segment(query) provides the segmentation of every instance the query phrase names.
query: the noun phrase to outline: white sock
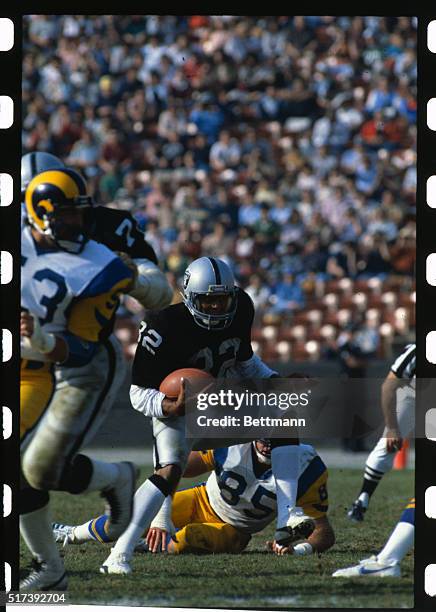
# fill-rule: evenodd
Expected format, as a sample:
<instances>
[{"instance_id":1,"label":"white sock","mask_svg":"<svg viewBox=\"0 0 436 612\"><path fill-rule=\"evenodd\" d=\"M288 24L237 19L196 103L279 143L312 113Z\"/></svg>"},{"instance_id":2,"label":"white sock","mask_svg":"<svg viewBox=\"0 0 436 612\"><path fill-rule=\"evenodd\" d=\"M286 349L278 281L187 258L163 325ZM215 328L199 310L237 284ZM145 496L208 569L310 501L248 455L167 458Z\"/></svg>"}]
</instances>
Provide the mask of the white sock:
<instances>
[{"instance_id":1,"label":"white sock","mask_svg":"<svg viewBox=\"0 0 436 612\"><path fill-rule=\"evenodd\" d=\"M165 496L160 489L147 479L136 492L134 498L133 516L128 527L117 541L113 549L114 553L125 553L129 558L133 553L133 551L140 537L142 537L143 533L149 526L151 522L159 510L165 498Z\"/></svg>"},{"instance_id":2,"label":"white sock","mask_svg":"<svg viewBox=\"0 0 436 612\"><path fill-rule=\"evenodd\" d=\"M95 520L93 519L81 525L75 526L72 534L74 543L81 543L89 541L96 541L96 538L92 537L89 530L89 525Z\"/></svg>"},{"instance_id":3,"label":"white sock","mask_svg":"<svg viewBox=\"0 0 436 612\"><path fill-rule=\"evenodd\" d=\"M369 504L369 494L366 492L362 492L357 499L361 501L364 508L367 508Z\"/></svg>"},{"instance_id":4,"label":"white sock","mask_svg":"<svg viewBox=\"0 0 436 612\"><path fill-rule=\"evenodd\" d=\"M393 561L400 563L409 550L413 546L414 540L414 525L408 522L399 522L396 526L382 550L377 557L379 561L384 562Z\"/></svg>"},{"instance_id":5,"label":"white sock","mask_svg":"<svg viewBox=\"0 0 436 612\"><path fill-rule=\"evenodd\" d=\"M277 504L277 527L280 528L286 525L289 515L290 510L296 506L299 474L300 468L300 445L286 445L273 448L271 454L271 458L272 470L276 486Z\"/></svg>"},{"instance_id":6,"label":"white sock","mask_svg":"<svg viewBox=\"0 0 436 612\"><path fill-rule=\"evenodd\" d=\"M63 563L59 553L53 536L51 524L52 522L48 504L42 508L32 512L20 515L20 533L33 556L40 561L44 561L53 566L59 566L59 570L63 567Z\"/></svg>"},{"instance_id":7,"label":"white sock","mask_svg":"<svg viewBox=\"0 0 436 612\"><path fill-rule=\"evenodd\" d=\"M85 492L94 491L100 491L114 484L119 475L119 469L118 464L99 461L94 459L91 459L93 470L90 482Z\"/></svg>"}]
</instances>

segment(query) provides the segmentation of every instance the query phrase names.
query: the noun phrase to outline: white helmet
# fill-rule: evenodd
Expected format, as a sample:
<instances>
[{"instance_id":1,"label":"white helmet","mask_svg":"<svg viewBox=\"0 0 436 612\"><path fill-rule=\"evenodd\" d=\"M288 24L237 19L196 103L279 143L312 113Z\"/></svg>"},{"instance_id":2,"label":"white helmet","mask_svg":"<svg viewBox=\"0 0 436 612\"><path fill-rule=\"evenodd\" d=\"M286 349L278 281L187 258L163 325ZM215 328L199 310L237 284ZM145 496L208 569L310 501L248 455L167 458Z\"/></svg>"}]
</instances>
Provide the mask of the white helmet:
<instances>
[{"instance_id":1,"label":"white helmet","mask_svg":"<svg viewBox=\"0 0 436 612\"><path fill-rule=\"evenodd\" d=\"M38 174L45 171L54 169L65 168L65 164L57 157L49 153L43 152L30 152L21 157L21 186L22 198L24 198L24 194L27 187L31 180Z\"/></svg>"},{"instance_id":2,"label":"white helmet","mask_svg":"<svg viewBox=\"0 0 436 612\"><path fill-rule=\"evenodd\" d=\"M183 285L183 301L199 326L209 330L218 330L226 328L231 324L237 308L237 289L235 285L233 273L228 265L220 259L211 257L201 257L191 263L185 271ZM201 297L215 295L228 296L225 312L218 314L209 314L202 309Z\"/></svg>"}]
</instances>

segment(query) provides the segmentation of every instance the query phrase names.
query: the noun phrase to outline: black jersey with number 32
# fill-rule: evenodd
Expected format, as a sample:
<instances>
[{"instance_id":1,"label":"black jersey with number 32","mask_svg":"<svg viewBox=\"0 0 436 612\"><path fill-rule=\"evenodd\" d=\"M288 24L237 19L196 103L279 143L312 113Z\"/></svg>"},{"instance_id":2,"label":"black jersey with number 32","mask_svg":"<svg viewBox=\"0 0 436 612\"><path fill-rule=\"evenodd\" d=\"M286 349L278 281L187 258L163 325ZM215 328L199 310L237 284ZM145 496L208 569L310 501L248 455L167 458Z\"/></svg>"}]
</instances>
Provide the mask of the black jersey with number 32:
<instances>
[{"instance_id":1,"label":"black jersey with number 32","mask_svg":"<svg viewBox=\"0 0 436 612\"><path fill-rule=\"evenodd\" d=\"M103 206L95 206L90 212L90 223L92 227L92 238L114 251L121 251L126 253L133 259L147 259L157 264L157 258L154 250L151 246L145 239L144 234L137 226L137 222L129 212L110 208Z\"/></svg>"},{"instance_id":2,"label":"black jersey with number 32","mask_svg":"<svg viewBox=\"0 0 436 612\"><path fill-rule=\"evenodd\" d=\"M182 303L171 305L160 311L148 311L141 325L138 343L132 370L132 384L143 387L158 389L161 382L167 375L177 369L191 367L209 372L216 377L226 377L226 371L238 361L245 361L251 358L253 354L251 343L251 330L254 314L254 308L251 299L245 291L239 288L237 309L230 326L221 330L209 330L201 328L195 321L186 306Z\"/></svg>"}]
</instances>

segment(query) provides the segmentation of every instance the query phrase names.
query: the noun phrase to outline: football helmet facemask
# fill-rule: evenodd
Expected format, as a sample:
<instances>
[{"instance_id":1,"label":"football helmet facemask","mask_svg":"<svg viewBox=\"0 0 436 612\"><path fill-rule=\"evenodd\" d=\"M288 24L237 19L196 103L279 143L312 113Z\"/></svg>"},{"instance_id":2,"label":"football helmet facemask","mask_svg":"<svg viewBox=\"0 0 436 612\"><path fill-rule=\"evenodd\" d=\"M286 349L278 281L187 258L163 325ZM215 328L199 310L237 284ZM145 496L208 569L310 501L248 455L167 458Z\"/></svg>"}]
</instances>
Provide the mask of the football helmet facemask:
<instances>
[{"instance_id":1,"label":"football helmet facemask","mask_svg":"<svg viewBox=\"0 0 436 612\"><path fill-rule=\"evenodd\" d=\"M209 257L201 257L190 264L185 272L183 286L183 301L197 324L201 327L208 330L218 330L226 328L231 324L237 308L237 287L235 286L233 274L229 266L223 261L217 258Z\"/></svg>"},{"instance_id":2,"label":"football helmet facemask","mask_svg":"<svg viewBox=\"0 0 436 612\"><path fill-rule=\"evenodd\" d=\"M259 463L267 465L271 465L271 439L258 439L253 442L253 446Z\"/></svg>"},{"instance_id":3,"label":"football helmet facemask","mask_svg":"<svg viewBox=\"0 0 436 612\"><path fill-rule=\"evenodd\" d=\"M88 210L93 204L92 198L87 195L85 181L76 171L68 168L61 168L43 172L35 176L30 182L25 192L25 202L28 221L33 228L42 234L51 238L60 249L72 253L80 254L89 238L85 229L86 225L83 213Z\"/></svg>"}]
</instances>

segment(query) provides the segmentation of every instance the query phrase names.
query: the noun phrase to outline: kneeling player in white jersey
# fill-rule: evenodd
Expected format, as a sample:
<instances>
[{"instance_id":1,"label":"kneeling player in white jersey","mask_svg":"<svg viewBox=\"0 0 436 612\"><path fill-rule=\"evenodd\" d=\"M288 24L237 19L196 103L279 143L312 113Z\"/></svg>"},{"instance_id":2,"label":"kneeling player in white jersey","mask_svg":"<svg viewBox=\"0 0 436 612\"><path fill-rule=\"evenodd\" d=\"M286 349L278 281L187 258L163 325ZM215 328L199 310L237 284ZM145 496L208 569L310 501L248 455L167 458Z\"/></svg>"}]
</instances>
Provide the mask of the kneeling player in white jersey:
<instances>
[{"instance_id":1,"label":"kneeling player in white jersey","mask_svg":"<svg viewBox=\"0 0 436 612\"><path fill-rule=\"evenodd\" d=\"M415 416L415 386L416 344L409 344L392 365L389 373L383 383L381 397L382 409L385 421L385 429L382 436L366 460L363 482L359 495L348 512L348 517L355 522L363 522L364 514L368 508L370 499L379 484L385 473L392 469L396 452L401 449L404 440L413 432Z\"/></svg>"},{"instance_id":2,"label":"kneeling player in white jersey","mask_svg":"<svg viewBox=\"0 0 436 612\"><path fill-rule=\"evenodd\" d=\"M172 500L169 495L152 523L146 537L147 544L138 548L155 552L162 550L172 553L239 553L245 549L253 534L261 531L275 519L277 512L276 488L271 468L271 440L257 440L248 443L205 451L191 451L184 477L195 477L213 470L206 483L177 491ZM298 484L297 503L315 522L315 529L306 541L285 546L272 542L267 543L269 549L279 554L307 555L328 550L334 543L334 532L328 520L327 468L312 446L302 444ZM102 516L75 527L59 524L53 525L56 540L69 544L80 544L87 541L107 542L104 526L107 517Z\"/></svg>"},{"instance_id":3,"label":"kneeling player in white jersey","mask_svg":"<svg viewBox=\"0 0 436 612\"><path fill-rule=\"evenodd\" d=\"M119 303L118 296L132 288L135 274L111 251L86 237L83 216L92 204L82 178L74 171L62 168L43 172L32 179L25 192L26 214L22 230L21 397L21 416L22 486L20 494L20 528L22 536L35 559L36 568L20 585L20 590L45 590L66 588L65 572L52 536L48 507L48 490L60 490L72 493L100 490L107 503L109 514L108 533L113 540L122 533L130 520L136 468L129 462L114 464L95 461L77 452L80 446L87 442L95 431L99 418L99 410L109 385L120 386L124 373L111 368L111 352L105 344L108 323L112 318Z\"/></svg>"},{"instance_id":4,"label":"kneeling player in white jersey","mask_svg":"<svg viewBox=\"0 0 436 612\"><path fill-rule=\"evenodd\" d=\"M404 510L397 524L380 553L367 559L360 561L358 565L336 570L332 576L339 578L374 577L401 577L400 563L412 547L414 542L415 504L415 499L412 498Z\"/></svg>"}]
</instances>

